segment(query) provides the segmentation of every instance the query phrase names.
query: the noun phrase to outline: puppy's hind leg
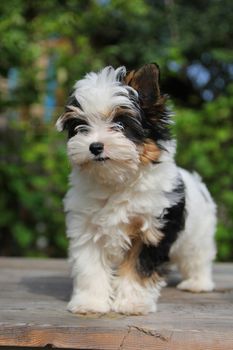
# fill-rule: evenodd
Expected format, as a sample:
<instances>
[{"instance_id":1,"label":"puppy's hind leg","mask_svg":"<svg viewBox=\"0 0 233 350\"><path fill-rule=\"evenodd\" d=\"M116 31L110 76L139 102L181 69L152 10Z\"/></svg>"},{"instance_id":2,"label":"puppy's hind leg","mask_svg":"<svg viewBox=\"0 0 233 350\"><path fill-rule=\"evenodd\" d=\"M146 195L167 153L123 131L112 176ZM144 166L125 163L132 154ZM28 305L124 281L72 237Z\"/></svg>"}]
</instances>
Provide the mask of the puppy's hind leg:
<instances>
[{"instance_id":1,"label":"puppy's hind leg","mask_svg":"<svg viewBox=\"0 0 233 350\"><path fill-rule=\"evenodd\" d=\"M186 216L185 225L183 230L179 235L176 241L171 248L169 255L170 255L171 260L177 264L184 280L177 286L179 289L186 290L193 292L208 292L213 290L214 286L212 278L212 263L215 258L216 252L214 237L216 225L216 206L211 197L205 185L201 180L198 174L191 174L180 168L181 175L185 184L185 208Z\"/></svg>"},{"instance_id":2,"label":"puppy's hind leg","mask_svg":"<svg viewBox=\"0 0 233 350\"><path fill-rule=\"evenodd\" d=\"M185 238L185 232L181 234L181 236L172 248L170 253L172 262L173 261L176 263L180 271L183 278L182 282L178 284L177 288L182 290L186 290L192 292L208 292L214 290L214 285L212 277L212 263L214 259L216 254L216 250L213 235L213 227L209 227L210 231L204 231L205 233L204 237L197 239L190 235Z\"/></svg>"},{"instance_id":3,"label":"puppy's hind leg","mask_svg":"<svg viewBox=\"0 0 233 350\"><path fill-rule=\"evenodd\" d=\"M211 262L207 262L205 261L202 265L201 263L196 261L197 257L193 257L189 260L188 264L191 264L184 267L186 268L182 268L182 262L179 266L182 275L185 276L185 279L177 285L177 288L181 290L186 290L192 292L209 292L213 290L214 288L214 283L212 279Z\"/></svg>"}]
</instances>

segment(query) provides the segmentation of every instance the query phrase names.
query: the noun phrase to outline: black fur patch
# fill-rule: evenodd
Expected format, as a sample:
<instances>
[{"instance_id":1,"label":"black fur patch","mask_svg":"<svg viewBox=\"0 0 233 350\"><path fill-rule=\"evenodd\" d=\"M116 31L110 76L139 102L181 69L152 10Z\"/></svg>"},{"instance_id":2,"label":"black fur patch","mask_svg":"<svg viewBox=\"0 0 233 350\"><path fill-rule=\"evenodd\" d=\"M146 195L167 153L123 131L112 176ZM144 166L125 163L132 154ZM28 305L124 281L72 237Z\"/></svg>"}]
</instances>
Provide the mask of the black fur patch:
<instances>
[{"instance_id":1,"label":"black fur patch","mask_svg":"<svg viewBox=\"0 0 233 350\"><path fill-rule=\"evenodd\" d=\"M146 109L141 108L140 97L139 102L135 102L135 97L130 100L134 103L135 107L138 111L139 117L137 118L141 129L139 135L141 136L131 139L134 143L142 143L147 138L153 140L158 147L162 149L160 145L159 141L168 141L172 139L171 126L170 128L171 123L170 121L171 117L169 111L162 102L160 106L156 111L156 109L151 111ZM128 126L132 125L132 128L134 125L133 120ZM137 129L139 132L138 124Z\"/></svg>"},{"instance_id":2,"label":"black fur patch","mask_svg":"<svg viewBox=\"0 0 233 350\"><path fill-rule=\"evenodd\" d=\"M142 126L146 133L148 138L152 139L159 147L159 142L160 140L165 141L171 140L172 137L171 132L171 126L170 128L171 123L170 120L171 118L169 110L167 109L165 105L161 104L160 108L152 110L152 111L145 109L141 109L142 122Z\"/></svg>"},{"instance_id":3,"label":"black fur patch","mask_svg":"<svg viewBox=\"0 0 233 350\"><path fill-rule=\"evenodd\" d=\"M70 118L66 120L63 127L63 130L67 130L68 132L68 138L70 138L76 135L77 133L78 132L74 129L78 126L81 125L88 125L87 122L82 119L76 118Z\"/></svg>"},{"instance_id":4,"label":"black fur patch","mask_svg":"<svg viewBox=\"0 0 233 350\"><path fill-rule=\"evenodd\" d=\"M80 104L77 100L75 96L73 95L73 91L68 98L65 108L65 112L70 111L70 110L69 106L73 106L78 108L82 110L82 108Z\"/></svg>"},{"instance_id":5,"label":"black fur patch","mask_svg":"<svg viewBox=\"0 0 233 350\"><path fill-rule=\"evenodd\" d=\"M161 218L162 221L165 221L165 224L161 231L164 235L163 239L161 241L158 246L151 246L144 244L138 258L137 265L137 269L140 275L149 277L155 271L160 274L164 273L163 272L163 264L169 261L169 252L172 244L174 243L178 236L179 232L183 230L185 225L185 189L183 181L180 178L180 183L177 187L172 193L176 193L180 195L180 201L175 205L171 207L164 210L164 213Z\"/></svg>"},{"instance_id":6,"label":"black fur patch","mask_svg":"<svg viewBox=\"0 0 233 350\"><path fill-rule=\"evenodd\" d=\"M123 132L126 137L135 143L143 143L145 136L144 130L140 122L139 118L133 117L131 115L127 115L127 111L126 114L118 114L113 120L114 124L120 122L123 126Z\"/></svg>"}]
</instances>

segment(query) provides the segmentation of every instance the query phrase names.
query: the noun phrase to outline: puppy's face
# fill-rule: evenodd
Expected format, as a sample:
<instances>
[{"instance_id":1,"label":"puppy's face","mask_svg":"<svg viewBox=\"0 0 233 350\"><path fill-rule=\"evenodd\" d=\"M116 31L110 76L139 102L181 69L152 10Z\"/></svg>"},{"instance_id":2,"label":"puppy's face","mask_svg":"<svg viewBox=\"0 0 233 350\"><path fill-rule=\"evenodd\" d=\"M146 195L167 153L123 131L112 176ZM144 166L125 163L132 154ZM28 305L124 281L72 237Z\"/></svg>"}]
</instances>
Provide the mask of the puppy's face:
<instances>
[{"instance_id":1,"label":"puppy's face","mask_svg":"<svg viewBox=\"0 0 233 350\"><path fill-rule=\"evenodd\" d=\"M107 67L97 74L93 73L88 74L83 80L78 81L74 87L74 91L69 99L64 113L57 121L57 130L68 130L68 155L73 166L79 166L80 170L85 172L95 180L103 183L114 184L128 182L133 176L139 172L142 166L159 161L161 150L159 143L165 136L165 132L161 133L161 121L165 119L165 113L164 104L159 93L158 82L158 68L154 65L146 65L141 70L131 72L127 75L123 66L115 70L111 67ZM158 115L159 110L164 114Z\"/></svg>"}]
</instances>

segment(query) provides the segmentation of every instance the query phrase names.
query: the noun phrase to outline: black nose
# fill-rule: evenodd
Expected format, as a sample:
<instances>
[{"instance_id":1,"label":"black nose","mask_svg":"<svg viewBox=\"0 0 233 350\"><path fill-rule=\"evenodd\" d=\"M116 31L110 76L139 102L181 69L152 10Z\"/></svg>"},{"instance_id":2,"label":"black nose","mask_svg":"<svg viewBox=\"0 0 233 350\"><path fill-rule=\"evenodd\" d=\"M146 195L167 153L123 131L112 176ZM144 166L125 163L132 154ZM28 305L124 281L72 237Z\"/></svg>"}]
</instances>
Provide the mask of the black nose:
<instances>
[{"instance_id":1,"label":"black nose","mask_svg":"<svg viewBox=\"0 0 233 350\"><path fill-rule=\"evenodd\" d=\"M100 142L93 142L95 143L91 143L89 147L89 149L94 155L98 155L102 152L104 148L104 144Z\"/></svg>"}]
</instances>

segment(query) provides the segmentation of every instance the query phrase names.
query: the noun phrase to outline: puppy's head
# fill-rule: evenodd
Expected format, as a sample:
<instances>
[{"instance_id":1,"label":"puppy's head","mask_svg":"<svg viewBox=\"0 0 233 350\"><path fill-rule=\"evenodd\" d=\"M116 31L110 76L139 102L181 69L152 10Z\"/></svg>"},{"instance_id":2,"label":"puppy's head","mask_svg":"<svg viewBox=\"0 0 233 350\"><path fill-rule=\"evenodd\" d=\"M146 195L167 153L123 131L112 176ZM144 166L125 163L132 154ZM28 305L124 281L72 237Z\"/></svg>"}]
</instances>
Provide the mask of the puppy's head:
<instances>
[{"instance_id":1,"label":"puppy's head","mask_svg":"<svg viewBox=\"0 0 233 350\"><path fill-rule=\"evenodd\" d=\"M126 183L136 174L138 174L141 168L159 162L164 142L170 139L169 126L169 116L166 110L164 97L160 95L159 82L159 67L155 64L148 64L137 70L132 71L127 74L124 67L120 67L116 70L108 66L98 73L90 73L75 84L73 92L69 98L64 112L57 121L56 126L59 131L68 130L68 155L73 166L77 166L98 181L109 184Z\"/></svg>"}]
</instances>

